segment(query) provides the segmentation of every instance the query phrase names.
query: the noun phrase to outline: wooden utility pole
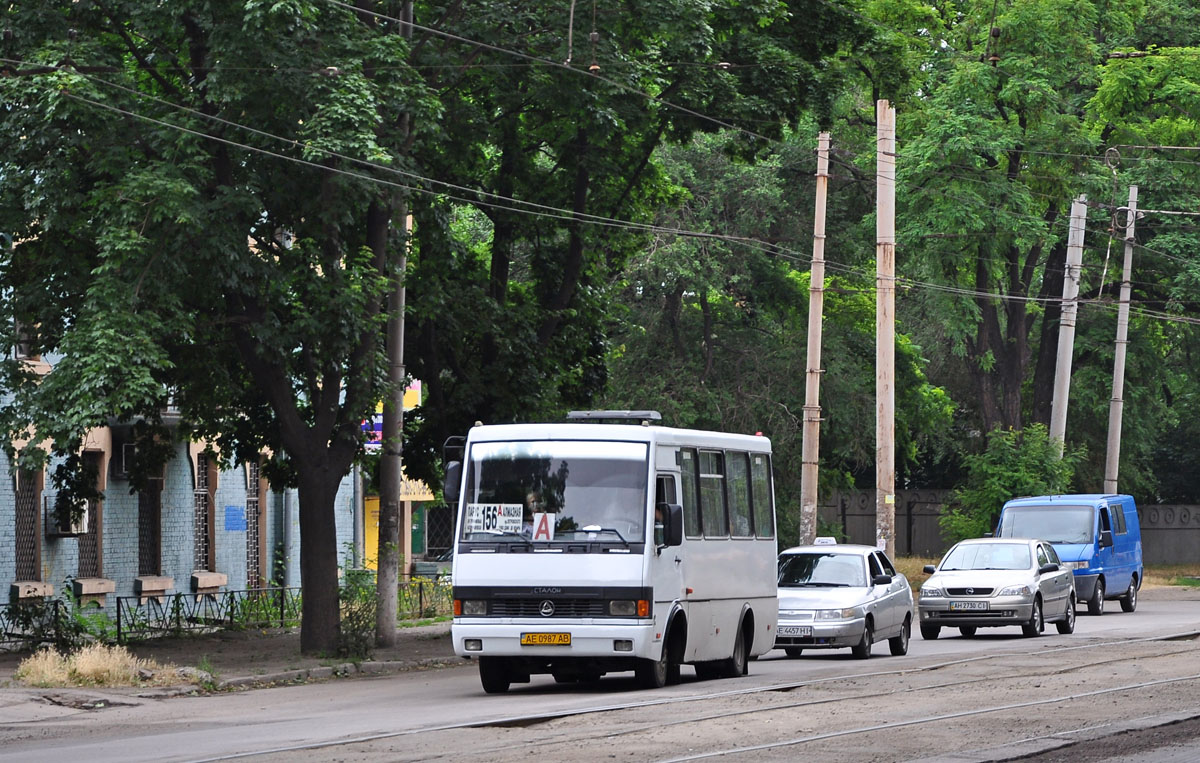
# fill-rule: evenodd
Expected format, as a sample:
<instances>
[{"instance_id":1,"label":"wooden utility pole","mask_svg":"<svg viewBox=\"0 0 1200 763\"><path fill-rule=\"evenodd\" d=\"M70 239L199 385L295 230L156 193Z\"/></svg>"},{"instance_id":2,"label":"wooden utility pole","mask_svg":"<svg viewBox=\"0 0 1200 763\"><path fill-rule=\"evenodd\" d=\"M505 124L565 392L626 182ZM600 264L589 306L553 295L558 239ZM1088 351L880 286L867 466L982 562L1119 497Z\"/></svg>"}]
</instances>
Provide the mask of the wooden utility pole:
<instances>
[{"instance_id":1,"label":"wooden utility pole","mask_svg":"<svg viewBox=\"0 0 1200 763\"><path fill-rule=\"evenodd\" d=\"M876 438L876 546L893 558L895 553L895 468L894 464L895 358L895 194L896 162L895 110L883 99L877 102L877 320Z\"/></svg>"},{"instance_id":2,"label":"wooden utility pole","mask_svg":"<svg viewBox=\"0 0 1200 763\"><path fill-rule=\"evenodd\" d=\"M1077 301L1081 272L1081 266L1087 208L1085 195L1081 195L1072 204L1063 286L1063 301L1060 320L1057 358L1049 437L1057 443L1058 457L1062 457L1064 451L1067 414L1072 366L1073 347L1078 306Z\"/></svg>"},{"instance_id":3,"label":"wooden utility pole","mask_svg":"<svg viewBox=\"0 0 1200 763\"><path fill-rule=\"evenodd\" d=\"M799 544L811 544L816 538L818 514L818 476L820 421L819 391L820 387L823 305L824 253L830 136L829 132L820 132L818 142L813 251L810 273L810 298L808 319L806 385L802 438L801 507Z\"/></svg>"},{"instance_id":4,"label":"wooden utility pole","mask_svg":"<svg viewBox=\"0 0 1200 763\"><path fill-rule=\"evenodd\" d=\"M412 223L407 200L401 196L396 207L396 218L403 221L403 235L389 300L386 346L390 392L384 407L381 434L380 489L376 591L376 644L381 647L395 646L396 641L398 602L398 589L402 566L410 565L411 514L406 503L401 523L402 457L402 430L405 384L404 348L405 276ZM401 35L411 40L413 3L406 2L403 9ZM400 116L401 134L407 134L411 127L408 112ZM405 555L400 554L400 539L405 538Z\"/></svg>"},{"instance_id":5,"label":"wooden utility pole","mask_svg":"<svg viewBox=\"0 0 1200 763\"><path fill-rule=\"evenodd\" d=\"M1125 232L1125 244L1123 268L1119 302L1117 330L1114 358L1112 397L1110 401L1108 438L1104 482L1104 492L1117 493L1123 407L1123 391L1131 290L1131 275L1137 207L1138 186L1130 185Z\"/></svg>"}]
</instances>

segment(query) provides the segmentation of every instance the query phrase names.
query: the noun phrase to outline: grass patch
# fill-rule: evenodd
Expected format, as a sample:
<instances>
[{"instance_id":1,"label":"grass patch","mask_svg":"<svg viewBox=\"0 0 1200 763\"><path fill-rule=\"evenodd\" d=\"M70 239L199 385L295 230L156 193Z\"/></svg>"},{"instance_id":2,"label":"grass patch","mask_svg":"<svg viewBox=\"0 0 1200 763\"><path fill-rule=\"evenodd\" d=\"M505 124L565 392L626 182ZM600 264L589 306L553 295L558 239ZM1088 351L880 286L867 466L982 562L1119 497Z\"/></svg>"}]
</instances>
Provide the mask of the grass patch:
<instances>
[{"instance_id":1,"label":"grass patch","mask_svg":"<svg viewBox=\"0 0 1200 763\"><path fill-rule=\"evenodd\" d=\"M24 685L43 688L60 687L117 687L170 685L176 683L172 666L163 666L149 660L136 658L125 647L100 644L90 644L74 652L64 655L49 649L42 650L22 661L15 671L15 679Z\"/></svg>"},{"instance_id":2,"label":"grass patch","mask_svg":"<svg viewBox=\"0 0 1200 763\"><path fill-rule=\"evenodd\" d=\"M1195 587L1200 586L1200 563L1194 564L1160 565L1146 566L1144 585L1156 586L1184 586Z\"/></svg>"},{"instance_id":3,"label":"grass patch","mask_svg":"<svg viewBox=\"0 0 1200 763\"><path fill-rule=\"evenodd\" d=\"M410 628L429 625L444 622L448 622L452 620L451 615L441 615L429 618L424 618L417 620L405 620L398 622L398 628Z\"/></svg>"},{"instance_id":4,"label":"grass patch","mask_svg":"<svg viewBox=\"0 0 1200 763\"><path fill-rule=\"evenodd\" d=\"M923 572L923 567L930 564L935 565L940 561L940 557L899 557L893 560L898 572L904 574L915 594L920 588L923 582L931 576Z\"/></svg>"}]
</instances>

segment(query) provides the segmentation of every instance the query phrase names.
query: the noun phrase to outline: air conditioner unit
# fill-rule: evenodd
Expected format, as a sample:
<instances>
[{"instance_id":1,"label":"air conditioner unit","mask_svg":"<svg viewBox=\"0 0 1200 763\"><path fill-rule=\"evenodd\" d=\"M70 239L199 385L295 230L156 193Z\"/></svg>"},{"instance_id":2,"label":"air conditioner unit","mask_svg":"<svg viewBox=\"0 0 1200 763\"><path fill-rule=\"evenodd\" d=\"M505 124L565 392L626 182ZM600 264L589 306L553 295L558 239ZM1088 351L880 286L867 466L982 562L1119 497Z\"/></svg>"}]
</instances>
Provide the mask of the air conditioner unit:
<instances>
[{"instance_id":1,"label":"air conditioner unit","mask_svg":"<svg viewBox=\"0 0 1200 763\"><path fill-rule=\"evenodd\" d=\"M77 521L71 523L69 519L61 522L56 510L58 493L43 493L44 524L47 537L71 537L85 534L88 530L90 515L90 504L85 502L82 513Z\"/></svg>"},{"instance_id":2,"label":"air conditioner unit","mask_svg":"<svg viewBox=\"0 0 1200 763\"><path fill-rule=\"evenodd\" d=\"M112 457L111 472L112 478L118 480L127 480L134 465L137 453L137 448L135 444L129 443L125 443L120 445Z\"/></svg>"}]
</instances>

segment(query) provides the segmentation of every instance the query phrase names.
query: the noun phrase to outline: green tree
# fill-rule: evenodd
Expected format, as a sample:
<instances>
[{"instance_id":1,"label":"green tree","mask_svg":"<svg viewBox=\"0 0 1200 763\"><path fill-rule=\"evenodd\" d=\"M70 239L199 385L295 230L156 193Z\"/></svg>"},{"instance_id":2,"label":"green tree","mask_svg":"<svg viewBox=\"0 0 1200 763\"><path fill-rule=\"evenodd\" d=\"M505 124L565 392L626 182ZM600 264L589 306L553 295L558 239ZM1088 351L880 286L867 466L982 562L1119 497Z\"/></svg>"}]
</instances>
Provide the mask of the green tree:
<instances>
[{"instance_id":1,"label":"green tree","mask_svg":"<svg viewBox=\"0 0 1200 763\"><path fill-rule=\"evenodd\" d=\"M162 446L171 436L160 416L168 401L178 405L185 423L182 435L210 440L232 462L273 454L267 470L274 484L298 484L304 614L301 642L303 651L333 653L338 638L338 589L334 497L361 445L360 423L373 409L384 387L382 325L391 258L399 242L389 220L397 199L384 166L404 165L406 155L397 117L422 107L421 83L407 66L407 48L394 25L327 3L175 2L12 4L4 10L0 45L7 76L0 79L0 229L12 232L16 243L5 251L0 272L0 310L36 331L31 349L57 361L43 378L18 361L5 361L3 421L10 443L27 433L69 461L88 429L140 418L140 444Z\"/></svg>"},{"instance_id":2,"label":"green tree","mask_svg":"<svg viewBox=\"0 0 1200 763\"><path fill-rule=\"evenodd\" d=\"M796 181L813 170L810 145L784 146L746 161L729 153L738 136L721 132L662 152L664 169L680 184L672 203L661 211L659 221L665 228L690 230L706 235L698 237L661 234L652 250L631 263L621 302L628 307L614 334L610 387L603 398L610 407L657 408L671 425L768 434L773 442L780 537L794 540L798 524L809 274L806 259L794 250L811 236L811 210L810 184ZM840 268L826 280L823 342L821 478L822 490L873 484L875 411L872 394L875 375L875 306L873 289L861 278ZM901 482L945 452L954 406L944 392L925 380L920 350L902 332L897 341L897 459ZM722 231L738 231L739 241L720 237Z\"/></svg>"},{"instance_id":3,"label":"green tree","mask_svg":"<svg viewBox=\"0 0 1200 763\"><path fill-rule=\"evenodd\" d=\"M1060 460L1057 455L1057 444L1049 438L1047 427L1033 423L1022 430L994 430L987 436L987 446L984 452L966 456L967 479L964 486L956 491L951 509L941 517L940 524L946 541L955 542L964 538L979 537L993 530L1004 502L1014 497L1069 493L1075 463L1084 455L1081 450L1066 451Z\"/></svg>"}]
</instances>

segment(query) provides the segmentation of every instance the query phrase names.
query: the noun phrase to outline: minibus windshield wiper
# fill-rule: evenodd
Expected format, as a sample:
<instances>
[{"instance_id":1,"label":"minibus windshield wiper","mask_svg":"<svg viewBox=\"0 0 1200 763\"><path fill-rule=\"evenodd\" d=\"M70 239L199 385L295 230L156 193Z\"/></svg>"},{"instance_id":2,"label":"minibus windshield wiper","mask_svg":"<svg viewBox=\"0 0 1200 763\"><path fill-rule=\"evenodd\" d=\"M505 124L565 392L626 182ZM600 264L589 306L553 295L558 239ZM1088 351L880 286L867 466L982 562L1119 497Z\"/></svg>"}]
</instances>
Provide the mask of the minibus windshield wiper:
<instances>
[{"instance_id":1,"label":"minibus windshield wiper","mask_svg":"<svg viewBox=\"0 0 1200 763\"><path fill-rule=\"evenodd\" d=\"M619 531L614 528L607 528L594 525L587 525L576 532L599 533L612 533L621 541L626 548L629 548L629 543L622 535Z\"/></svg>"}]
</instances>

